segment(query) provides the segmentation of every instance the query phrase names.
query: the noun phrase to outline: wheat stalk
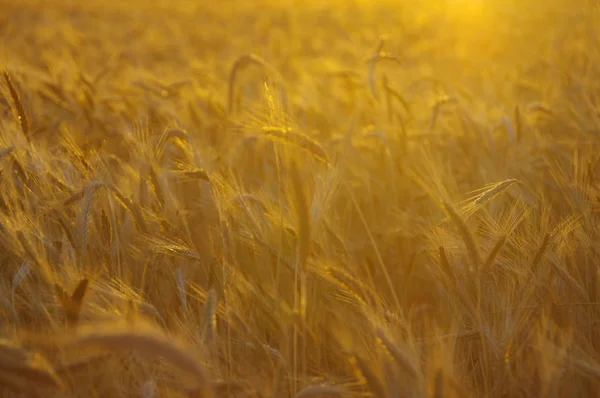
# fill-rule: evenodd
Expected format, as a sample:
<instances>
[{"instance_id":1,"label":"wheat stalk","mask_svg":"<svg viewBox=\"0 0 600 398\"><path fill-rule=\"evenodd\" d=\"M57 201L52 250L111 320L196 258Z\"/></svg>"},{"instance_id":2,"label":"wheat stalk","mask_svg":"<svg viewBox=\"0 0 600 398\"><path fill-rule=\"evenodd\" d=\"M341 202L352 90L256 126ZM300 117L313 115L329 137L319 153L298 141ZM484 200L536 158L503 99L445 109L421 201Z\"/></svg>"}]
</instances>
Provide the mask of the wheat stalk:
<instances>
[{"instance_id":1,"label":"wheat stalk","mask_svg":"<svg viewBox=\"0 0 600 398\"><path fill-rule=\"evenodd\" d=\"M504 245L507 239L507 234L504 234L504 235L500 237L488 255L487 258L485 262L485 267L488 271L489 270L493 264L497 256Z\"/></svg>"},{"instance_id":2,"label":"wheat stalk","mask_svg":"<svg viewBox=\"0 0 600 398\"><path fill-rule=\"evenodd\" d=\"M543 258L547 248L549 246L551 235L550 233L546 233L544 236L543 240L535 254L531 262L530 269L534 275L537 273L538 264L540 263Z\"/></svg>"},{"instance_id":3,"label":"wheat stalk","mask_svg":"<svg viewBox=\"0 0 600 398\"><path fill-rule=\"evenodd\" d=\"M292 182L292 186L295 199L295 205L298 224L298 265L299 269L303 270L305 269L310 249L311 232L309 204L304 191L304 186L297 166L294 162L292 165L290 174Z\"/></svg>"},{"instance_id":4,"label":"wheat stalk","mask_svg":"<svg viewBox=\"0 0 600 398\"><path fill-rule=\"evenodd\" d=\"M450 203L444 200L443 203L444 207L449 214L452 220L456 226L464 242L474 271L478 270L481 263L481 259L477 243L474 235L469 227L460 215L456 211Z\"/></svg>"}]
</instances>

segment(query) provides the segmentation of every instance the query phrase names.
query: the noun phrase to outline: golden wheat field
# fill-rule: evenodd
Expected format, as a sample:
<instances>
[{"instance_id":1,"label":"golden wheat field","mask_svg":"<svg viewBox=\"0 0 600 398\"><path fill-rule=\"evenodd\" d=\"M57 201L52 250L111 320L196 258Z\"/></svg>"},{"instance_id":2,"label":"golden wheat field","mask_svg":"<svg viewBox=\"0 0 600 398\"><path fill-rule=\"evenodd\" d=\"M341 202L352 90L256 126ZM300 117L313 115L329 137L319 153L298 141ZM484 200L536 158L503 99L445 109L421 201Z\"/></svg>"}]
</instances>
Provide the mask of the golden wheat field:
<instances>
[{"instance_id":1,"label":"golden wheat field","mask_svg":"<svg viewBox=\"0 0 600 398\"><path fill-rule=\"evenodd\" d=\"M600 215L600 27L600 10L593 2L557 0L300 1L296 0L131 0L0 0L0 397L305 397L462 397L600 397Z\"/></svg>"}]
</instances>

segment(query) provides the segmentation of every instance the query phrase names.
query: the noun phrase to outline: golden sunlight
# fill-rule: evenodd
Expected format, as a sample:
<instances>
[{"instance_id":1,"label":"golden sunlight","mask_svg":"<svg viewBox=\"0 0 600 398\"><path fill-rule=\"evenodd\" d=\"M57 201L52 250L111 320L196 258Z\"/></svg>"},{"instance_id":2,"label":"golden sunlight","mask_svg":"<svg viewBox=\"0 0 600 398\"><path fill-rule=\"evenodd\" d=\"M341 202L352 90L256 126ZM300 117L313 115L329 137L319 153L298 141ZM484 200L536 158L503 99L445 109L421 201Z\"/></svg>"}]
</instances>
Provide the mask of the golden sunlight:
<instances>
[{"instance_id":1,"label":"golden sunlight","mask_svg":"<svg viewBox=\"0 0 600 398\"><path fill-rule=\"evenodd\" d=\"M0 381L0 397L127 397L415 398L598 397L600 389L600 79L600 15L595 0L0 0Z\"/></svg>"}]
</instances>

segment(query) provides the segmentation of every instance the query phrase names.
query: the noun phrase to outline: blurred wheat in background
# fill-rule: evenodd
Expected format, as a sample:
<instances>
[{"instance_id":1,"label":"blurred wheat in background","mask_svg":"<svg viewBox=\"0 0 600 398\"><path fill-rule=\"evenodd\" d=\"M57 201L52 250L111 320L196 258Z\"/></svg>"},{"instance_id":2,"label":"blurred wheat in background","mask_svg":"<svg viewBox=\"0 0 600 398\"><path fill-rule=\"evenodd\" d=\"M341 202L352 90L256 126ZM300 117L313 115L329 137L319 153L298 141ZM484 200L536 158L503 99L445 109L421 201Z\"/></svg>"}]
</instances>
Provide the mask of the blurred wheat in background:
<instances>
[{"instance_id":1,"label":"blurred wheat in background","mask_svg":"<svg viewBox=\"0 0 600 398\"><path fill-rule=\"evenodd\" d=\"M600 314L599 310L600 218L599 10L593 2L557 0L300 1L230 1L2 0L0 6L0 289L0 389L3 396L66 397L579 397L600 395Z\"/></svg>"}]
</instances>

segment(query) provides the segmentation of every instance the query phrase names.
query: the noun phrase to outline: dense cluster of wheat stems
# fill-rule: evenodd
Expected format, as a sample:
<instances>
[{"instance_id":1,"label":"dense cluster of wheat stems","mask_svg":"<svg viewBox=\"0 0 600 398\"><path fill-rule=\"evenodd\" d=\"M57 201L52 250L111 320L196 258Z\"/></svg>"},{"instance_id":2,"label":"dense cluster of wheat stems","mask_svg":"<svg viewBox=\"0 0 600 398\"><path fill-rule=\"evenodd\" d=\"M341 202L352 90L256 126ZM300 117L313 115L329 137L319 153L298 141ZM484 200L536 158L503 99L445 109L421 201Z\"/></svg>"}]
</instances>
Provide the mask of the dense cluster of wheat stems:
<instances>
[{"instance_id":1,"label":"dense cluster of wheat stems","mask_svg":"<svg viewBox=\"0 0 600 398\"><path fill-rule=\"evenodd\" d=\"M0 144L0 391L16 396L85 397L537 397L596 396L600 390L600 347L598 269L600 262L598 143L600 139L598 49L595 9L576 10L556 0L534 15L526 9L500 16L490 31L469 34L438 11L349 1L345 7L306 4L158 1L153 5L92 0L86 2L25 0L4 5L0 21L1 53Z\"/></svg>"}]
</instances>

